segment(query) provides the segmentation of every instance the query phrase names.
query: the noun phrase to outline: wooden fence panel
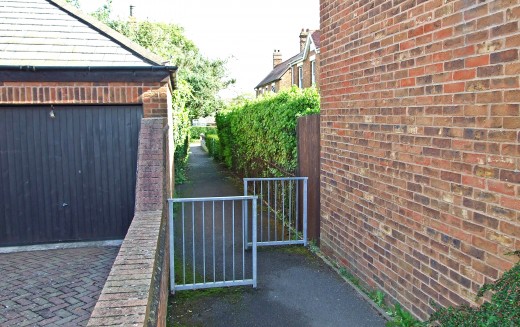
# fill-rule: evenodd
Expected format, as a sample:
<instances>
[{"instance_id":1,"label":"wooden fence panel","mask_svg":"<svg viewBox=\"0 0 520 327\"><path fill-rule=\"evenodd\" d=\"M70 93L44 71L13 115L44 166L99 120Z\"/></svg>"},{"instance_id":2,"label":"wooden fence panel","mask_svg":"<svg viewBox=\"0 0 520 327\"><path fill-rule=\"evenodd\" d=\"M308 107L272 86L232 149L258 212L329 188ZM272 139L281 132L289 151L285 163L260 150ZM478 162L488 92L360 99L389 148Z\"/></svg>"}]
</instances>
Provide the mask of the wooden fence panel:
<instances>
[{"instance_id":1,"label":"wooden fence panel","mask_svg":"<svg viewBox=\"0 0 520 327\"><path fill-rule=\"evenodd\" d=\"M298 142L298 176L308 176L308 238L319 243L320 229L320 115L301 116L298 120L297 128Z\"/></svg>"}]
</instances>

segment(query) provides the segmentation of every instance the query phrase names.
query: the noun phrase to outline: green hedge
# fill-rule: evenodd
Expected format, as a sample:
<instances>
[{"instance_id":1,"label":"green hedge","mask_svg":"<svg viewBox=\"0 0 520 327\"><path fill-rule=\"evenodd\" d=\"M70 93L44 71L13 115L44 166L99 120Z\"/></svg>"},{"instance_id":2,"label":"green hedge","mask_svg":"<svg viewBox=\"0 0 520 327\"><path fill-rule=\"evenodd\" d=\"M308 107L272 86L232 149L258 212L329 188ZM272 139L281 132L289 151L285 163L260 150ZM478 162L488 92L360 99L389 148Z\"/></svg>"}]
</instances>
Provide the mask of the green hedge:
<instances>
[{"instance_id":1,"label":"green hedge","mask_svg":"<svg viewBox=\"0 0 520 327\"><path fill-rule=\"evenodd\" d=\"M206 135L210 135L217 134L217 128L215 127L200 127L192 126L190 130L190 136L192 140L195 139L199 139L201 133L205 134Z\"/></svg>"},{"instance_id":2,"label":"green hedge","mask_svg":"<svg viewBox=\"0 0 520 327\"><path fill-rule=\"evenodd\" d=\"M220 144L220 153L221 159L228 167L245 176L256 175L283 175L287 172L294 172L297 166L297 142L296 131L297 117L305 115L319 113L319 96L316 88L304 89L293 88L290 90L265 96L225 110L217 114L216 119Z\"/></svg>"},{"instance_id":3,"label":"green hedge","mask_svg":"<svg viewBox=\"0 0 520 327\"><path fill-rule=\"evenodd\" d=\"M174 164L175 184L181 184L186 181L186 170L189 154L189 136L191 124L189 117L189 111L185 104L185 102L182 97L182 93L180 90L185 86L180 82L178 89L173 92L173 124L172 128L173 132L175 150L174 151Z\"/></svg>"},{"instance_id":4,"label":"green hedge","mask_svg":"<svg viewBox=\"0 0 520 327\"><path fill-rule=\"evenodd\" d=\"M206 135L206 147L208 150L208 154L214 158L219 161L223 158L222 157L220 149L220 142L218 136L213 134L209 134L211 135Z\"/></svg>"}]
</instances>

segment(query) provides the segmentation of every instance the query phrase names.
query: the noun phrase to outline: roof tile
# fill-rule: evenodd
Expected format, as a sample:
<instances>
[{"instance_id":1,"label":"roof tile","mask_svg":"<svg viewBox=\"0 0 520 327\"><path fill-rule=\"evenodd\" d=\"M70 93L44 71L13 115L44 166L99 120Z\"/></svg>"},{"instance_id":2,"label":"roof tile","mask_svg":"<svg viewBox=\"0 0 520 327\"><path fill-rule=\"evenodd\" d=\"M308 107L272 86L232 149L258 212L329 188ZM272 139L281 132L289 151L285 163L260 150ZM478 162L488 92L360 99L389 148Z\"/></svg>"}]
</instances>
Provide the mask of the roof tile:
<instances>
[{"instance_id":1,"label":"roof tile","mask_svg":"<svg viewBox=\"0 0 520 327\"><path fill-rule=\"evenodd\" d=\"M287 72L291 65L291 63L303 57L303 51L298 54L283 62L274 67L272 71L254 88L258 88L262 86L276 81L281 79L283 75Z\"/></svg>"},{"instance_id":2,"label":"roof tile","mask_svg":"<svg viewBox=\"0 0 520 327\"><path fill-rule=\"evenodd\" d=\"M134 50L140 46L131 43L124 37L119 38L117 34L107 33L100 27L101 23L93 22L93 20L79 13L75 13L68 9L66 5L61 5L55 0L1 0L0 7L0 65L68 66L145 66L161 64L155 56L141 53Z\"/></svg>"},{"instance_id":3,"label":"roof tile","mask_svg":"<svg viewBox=\"0 0 520 327\"><path fill-rule=\"evenodd\" d=\"M271 83L281 79L282 77L288 70L291 66L291 64L295 62L303 59L305 51L301 51L300 53L296 55L274 67L272 71L255 87L255 89L260 87ZM320 48L320 31L318 30L312 31L311 36L316 48Z\"/></svg>"}]
</instances>

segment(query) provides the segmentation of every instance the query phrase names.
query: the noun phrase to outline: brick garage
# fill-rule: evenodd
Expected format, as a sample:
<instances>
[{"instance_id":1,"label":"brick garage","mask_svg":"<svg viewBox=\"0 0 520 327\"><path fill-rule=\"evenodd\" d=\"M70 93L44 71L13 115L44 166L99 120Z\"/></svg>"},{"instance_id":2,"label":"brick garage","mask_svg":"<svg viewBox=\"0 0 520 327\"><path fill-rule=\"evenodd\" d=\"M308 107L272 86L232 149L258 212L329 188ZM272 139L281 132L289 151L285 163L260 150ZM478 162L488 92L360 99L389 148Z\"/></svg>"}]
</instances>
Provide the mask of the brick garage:
<instances>
[{"instance_id":1,"label":"brick garage","mask_svg":"<svg viewBox=\"0 0 520 327\"><path fill-rule=\"evenodd\" d=\"M166 199L172 195L172 129L172 91L174 87L176 67L166 65L163 60L59 0L4 0L0 8L0 137L0 197L0 246L69 241L85 241L105 239L124 239L121 247L90 321L91 326L110 324L164 326L166 322L169 265Z\"/></svg>"},{"instance_id":2,"label":"brick garage","mask_svg":"<svg viewBox=\"0 0 520 327\"><path fill-rule=\"evenodd\" d=\"M486 281L494 280L514 264L514 258L505 256L505 252L520 248L520 151L519 28L520 8L518 0L477 1L473 0L449 1L436 0L358 1L321 0L321 65L320 80L322 100L321 137L321 247L326 254L346 266L371 287L381 288L420 318L426 318L431 311L430 299L445 306L473 302L477 290Z\"/></svg>"},{"instance_id":3,"label":"brick garage","mask_svg":"<svg viewBox=\"0 0 520 327\"><path fill-rule=\"evenodd\" d=\"M92 18L57 0L7 0L0 7L0 145L1 158L0 193L3 200L0 204L0 246L7 246L70 241L85 241L123 239L134 215L137 159L141 121L158 119L164 124L172 109L172 91L174 87L176 67L164 65L164 60L125 38Z\"/></svg>"}]
</instances>

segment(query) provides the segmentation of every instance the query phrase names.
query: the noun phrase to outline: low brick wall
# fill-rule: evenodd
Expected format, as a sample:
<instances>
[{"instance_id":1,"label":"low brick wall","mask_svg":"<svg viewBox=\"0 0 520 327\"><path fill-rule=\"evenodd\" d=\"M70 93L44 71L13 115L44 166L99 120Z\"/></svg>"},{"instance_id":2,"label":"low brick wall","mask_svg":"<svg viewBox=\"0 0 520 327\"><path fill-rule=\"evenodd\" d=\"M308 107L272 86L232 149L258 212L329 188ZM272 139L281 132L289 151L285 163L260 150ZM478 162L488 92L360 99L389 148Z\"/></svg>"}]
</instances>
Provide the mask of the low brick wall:
<instances>
[{"instance_id":1,"label":"low brick wall","mask_svg":"<svg viewBox=\"0 0 520 327\"><path fill-rule=\"evenodd\" d=\"M98 301L87 326L129 325L136 326L165 326L167 308L169 263L168 256L167 199L170 187L167 165L168 152L166 142L166 119L159 118L155 119L143 119L139 139L139 150L136 192L136 213Z\"/></svg>"}]
</instances>

